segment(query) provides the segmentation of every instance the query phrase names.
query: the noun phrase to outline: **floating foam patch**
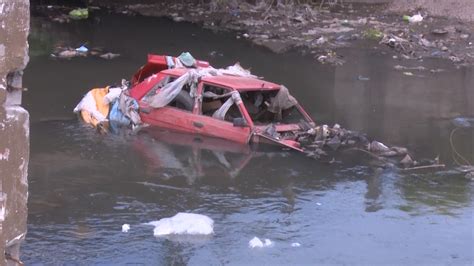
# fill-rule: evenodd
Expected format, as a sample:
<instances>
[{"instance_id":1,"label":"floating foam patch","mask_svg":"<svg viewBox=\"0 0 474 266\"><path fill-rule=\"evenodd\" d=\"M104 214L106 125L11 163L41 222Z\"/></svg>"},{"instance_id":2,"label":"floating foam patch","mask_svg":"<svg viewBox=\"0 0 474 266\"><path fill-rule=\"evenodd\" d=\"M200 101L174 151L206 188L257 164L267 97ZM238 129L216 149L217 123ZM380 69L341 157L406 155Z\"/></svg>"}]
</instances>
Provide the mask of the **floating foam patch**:
<instances>
[{"instance_id":1,"label":"floating foam patch","mask_svg":"<svg viewBox=\"0 0 474 266\"><path fill-rule=\"evenodd\" d=\"M176 234L179 235L185 234L194 235L209 235L214 233L213 228L214 222L211 218L204 215L199 214L187 213L179 213L172 217L160 219L159 221L153 221L147 224L155 226L154 231L154 236L163 236Z\"/></svg>"},{"instance_id":2,"label":"floating foam patch","mask_svg":"<svg viewBox=\"0 0 474 266\"><path fill-rule=\"evenodd\" d=\"M252 248L260 248L273 246L273 242L269 239L264 239L264 241L261 240L257 237L255 237L249 241L249 247Z\"/></svg>"},{"instance_id":3,"label":"floating foam patch","mask_svg":"<svg viewBox=\"0 0 474 266\"><path fill-rule=\"evenodd\" d=\"M126 232L125 233L129 231L130 229L130 225L128 224L123 224L122 227L122 232Z\"/></svg>"}]
</instances>

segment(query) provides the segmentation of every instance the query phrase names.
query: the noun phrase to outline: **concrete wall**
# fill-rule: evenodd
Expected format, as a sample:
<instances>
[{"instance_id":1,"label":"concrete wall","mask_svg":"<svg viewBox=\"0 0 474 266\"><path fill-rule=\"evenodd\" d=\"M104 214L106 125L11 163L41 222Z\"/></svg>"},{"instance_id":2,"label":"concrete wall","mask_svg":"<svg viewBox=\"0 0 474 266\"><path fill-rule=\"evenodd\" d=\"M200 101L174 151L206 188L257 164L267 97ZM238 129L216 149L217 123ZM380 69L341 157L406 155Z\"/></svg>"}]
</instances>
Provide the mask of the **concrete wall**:
<instances>
[{"instance_id":1,"label":"concrete wall","mask_svg":"<svg viewBox=\"0 0 474 266\"><path fill-rule=\"evenodd\" d=\"M19 261L19 247L26 234L27 200L28 193L27 174L29 155L29 113L21 107L22 77L22 71L28 61L28 51L27 38L29 30L29 0L0 0L0 265L17 265Z\"/></svg>"}]
</instances>

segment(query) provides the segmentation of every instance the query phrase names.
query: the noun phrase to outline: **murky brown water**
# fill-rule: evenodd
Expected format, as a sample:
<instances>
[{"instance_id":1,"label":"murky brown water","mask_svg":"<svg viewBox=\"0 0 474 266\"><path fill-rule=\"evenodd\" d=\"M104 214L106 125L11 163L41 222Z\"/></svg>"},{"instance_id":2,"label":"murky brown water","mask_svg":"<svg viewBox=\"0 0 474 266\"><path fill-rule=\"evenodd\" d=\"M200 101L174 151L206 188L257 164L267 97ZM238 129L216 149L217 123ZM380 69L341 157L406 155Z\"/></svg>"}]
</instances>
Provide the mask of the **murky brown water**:
<instances>
[{"instance_id":1,"label":"murky brown water","mask_svg":"<svg viewBox=\"0 0 474 266\"><path fill-rule=\"evenodd\" d=\"M26 264L64 265L101 264L271 264L472 264L474 259L473 220L473 183L449 170L439 173L403 174L393 170L380 171L370 165L360 164L357 155L344 162L331 165L316 162L295 153L254 151L234 144L154 131L133 136L99 135L75 121L72 109L89 88L117 82L123 77L129 77L144 61L148 52L175 54L188 50L196 57L210 61L218 67L238 62L270 80L286 84L316 120L366 132L372 137L388 143L407 146L419 156L432 158L439 154L443 162L452 165L452 150L449 143L449 134L454 127L449 120L455 116L474 116L474 74L472 68L455 69L449 64L437 61L398 61L373 50L370 44L362 43L357 48L340 51L349 62L341 67L322 66L309 56L294 54L276 55L235 38L233 34L210 32L188 24L176 24L164 20L134 17L100 16L90 21L63 25L33 19L31 42L31 61L25 73L25 83L29 89L23 100L32 114L31 142L30 195L27 239L22 251ZM151 227L142 224L181 212L186 211L208 215L215 220L215 235L205 240L154 238ZM77 46L87 41L90 46L102 46L123 56L111 62L87 57L62 62L48 57L52 48L58 41ZM468 128L457 131L454 139L458 152L474 162L474 132ZM398 64L422 65L429 69L445 69L441 73L414 72L417 76L406 76L392 67ZM263 249L248 249L248 241L255 236L271 239L276 245ZM132 225L129 233L121 233L121 226L124 222ZM371 78L367 81L358 80L359 75ZM293 242L301 243L301 247L290 247Z\"/></svg>"}]
</instances>

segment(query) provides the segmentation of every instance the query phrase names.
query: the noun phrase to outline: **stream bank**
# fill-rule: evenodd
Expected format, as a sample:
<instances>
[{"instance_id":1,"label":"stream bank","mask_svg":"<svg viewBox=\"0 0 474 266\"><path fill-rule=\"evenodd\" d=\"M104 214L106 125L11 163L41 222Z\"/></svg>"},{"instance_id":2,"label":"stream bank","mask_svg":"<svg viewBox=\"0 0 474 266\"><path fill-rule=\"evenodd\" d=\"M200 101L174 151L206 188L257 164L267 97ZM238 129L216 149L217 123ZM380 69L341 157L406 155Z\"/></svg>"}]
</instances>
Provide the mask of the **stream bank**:
<instances>
[{"instance_id":1,"label":"stream bank","mask_svg":"<svg viewBox=\"0 0 474 266\"><path fill-rule=\"evenodd\" d=\"M427 58L441 58L450 60L457 65L472 65L474 58L473 32L474 26L473 22L466 19L435 16L420 8L410 10L408 14L401 12L402 8L394 6L388 9L386 4L369 5L365 4L350 4L330 6L308 5L288 5L278 4L270 6L261 1L256 4L233 1L213 1L206 3L195 1L180 3L165 1L154 3L139 1L128 1L124 3L105 2L90 4L89 9L96 12L101 9L126 15L138 15L169 18L176 22L191 22L216 31L232 31L236 33L236 38L248 39L252 43L265 47L277 54L295 50L324 63L339 65L348 60L339 48L352 47L359 41L368 40L367 45L381 54L390 54L395 61L416 60L421 61ZM63 8L59 6L36 6L35 8L39 13L48 14L52 19L72 8ZM403 15L415 15L421 14L423 21L411 23L403 19Z\"/></svg>"}]
</instances>

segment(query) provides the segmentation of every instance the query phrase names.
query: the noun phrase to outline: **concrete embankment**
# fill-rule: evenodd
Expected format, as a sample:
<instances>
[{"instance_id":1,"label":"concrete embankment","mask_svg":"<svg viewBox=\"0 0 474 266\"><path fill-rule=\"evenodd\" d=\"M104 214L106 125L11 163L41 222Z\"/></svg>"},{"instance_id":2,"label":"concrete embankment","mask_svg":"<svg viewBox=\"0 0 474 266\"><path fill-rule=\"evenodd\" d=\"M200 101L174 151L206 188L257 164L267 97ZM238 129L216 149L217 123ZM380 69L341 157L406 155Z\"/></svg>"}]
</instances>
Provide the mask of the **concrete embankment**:
<instances>
[{"instance_id":1,"label":"concrete embankment","mask_svg":"<svg viewBox=\"0 0 474 266\"><path fill-rule=\"evenodd\" d=\"M28 48L27 39L29 28L29 0L0 0L0 135L0 265L20 265L20 245L26 235L27 204L28 190L27 173L29 157L29 113L21 107L22 79L22 72L28 61Z\"/></svg>"}]
</instances>

